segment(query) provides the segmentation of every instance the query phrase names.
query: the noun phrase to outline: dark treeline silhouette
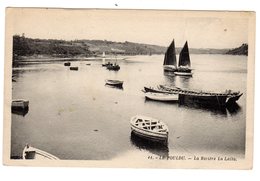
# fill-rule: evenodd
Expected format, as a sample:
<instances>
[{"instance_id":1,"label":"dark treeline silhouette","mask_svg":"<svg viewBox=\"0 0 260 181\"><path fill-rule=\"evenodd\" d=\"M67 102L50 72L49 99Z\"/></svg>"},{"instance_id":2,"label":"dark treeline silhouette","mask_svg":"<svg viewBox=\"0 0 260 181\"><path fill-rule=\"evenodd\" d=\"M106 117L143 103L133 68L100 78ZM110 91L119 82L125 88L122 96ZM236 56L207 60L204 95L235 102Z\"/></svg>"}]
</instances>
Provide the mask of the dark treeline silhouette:
<instances>
[{"instance_id":1,"label":"dark treeline silhouette","mask_svg":"<svg viewBox=\"0 0 260 181\"><path fill-rule=\"evenodd\" d=\"M50 57L57 57L61 58L68 57L86 57L100 55L104 52L107 54L138 55L145 55L160 54L164 54L167 48L163 46L145 44L139 43L127 42L129 41L122 42L118 42L103 40L71 40L71 41L51 39L34 39L25 37L24 34L22 36L18 35L13 35L13 61L18 61L24 57L32 56L37 57L41 56ZM243 55L247 55L248 44L243 44L241 47L233 49L198 49L190 48L190 54L224 54ZM176 52L179 53L180 48L176 48Z\"/></svg>"},{"instance_id":2,"label":"dark treeline silhouette","mask_svg":"<svg viewBox=\"0 0 260 181\"><path fill-rule=\"evenodd\" d=\"M88 56L92 54L92 53L88 48L88 46L77 45L77 44L72 41L59 40L47 39L49 40L43 39L37 39L27 38L23 36L25 35L19 36L21 35L14 35L13 38L13 59L17 59L21 58L21 56L44 55L50 55L56 57L71 57L79 55L83 55Z\"/></svg>"},{"instance_id":3,"label":"dark treeline silhouette","mask_svg":"<svg viewBox=\"0 0 260 181\"><path fill-rule=\"evenodd\" d=\"M248 55L248 44L242 44L240 47L232 49L228 51L227 50L227 54L236 55Z\"/></svg>"}]
</instances>

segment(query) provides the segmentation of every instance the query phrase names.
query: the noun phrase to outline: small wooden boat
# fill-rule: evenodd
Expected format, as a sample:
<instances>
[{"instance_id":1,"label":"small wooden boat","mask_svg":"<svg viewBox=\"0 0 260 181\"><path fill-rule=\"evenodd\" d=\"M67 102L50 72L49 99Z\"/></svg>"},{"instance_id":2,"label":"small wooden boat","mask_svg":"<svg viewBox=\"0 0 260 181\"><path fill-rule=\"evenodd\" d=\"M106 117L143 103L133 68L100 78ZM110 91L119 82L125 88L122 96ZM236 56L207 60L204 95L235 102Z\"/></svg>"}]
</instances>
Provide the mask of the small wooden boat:
<instances>
[{"instance_id":1,"label":"small wooden boat","mask_svg":"<svg viewBox=\"0 0 260 181\"><path fill-rule=\"evenodd\" d=\"M152 100L159 101L163 101L167 102L176 101L174 102L178 101L178 94L174 94L162 93L148 92L146 93L145 94L145 98Z\"/></svg>"},{"instance_id":2,"label":"small wooden boat","mask_svg":"<svg viewBox=\"0 0 260 181\"><path fill-rule=\"evenodd\" d=\"M89 66L92 64L88 63L85 65Z\"/></svg>"},{"instance_id":3,"label":"small wooden boat","mask_svg":"<svg viewBox=\"0 0 260 181\"><path fill-rule=\"evenodd\" d=\"M120 67L118 64L111 64L106 66L108 70L112 70L117 71L121 68Z\"/></svg>"},{"instance_id":4,"label":"small wooden boat","mask_svg":"<svg viewBox=\"0 0 260 181\"><path fill-rule=\"evenodd\" d=\"M139 115L138 115L131 118L130 123L132 132L141 137L152 140L157 141L162 141L165 143L169 142L168 141L168 128L166 124L161 121L157 119L145 116Z\"/></svg>"},{"instance_id":5,"label":"small wooden boat","mask_svg":"<svg viewBox=\"0 0 260 181\"><path fill-rule=\"evenodd\" d=\"M28 100L20 99L14 99L16 100L12 100L12 109L24 109L28 108L29 104L29 101Z\"/></svg>"},{"instance_id":6,"label":"small wooden boat","mask_svg":"<svg viewBox=\"0 0 260 181\"><path fill-rule=\"evenodd\" d=\"M70 66L72 64L70 62L66 62L65 61L64 66Z\"/></svg>"},{"instance_id":7,"label":"small wooden boat","mask_svg":"<svg viewBox=\"0 0 260 181\"><path fill-rule=\"evenodd\" d=\"M78 67L70 67L70 71L71 70L77 71L78 69Z\"/></svg>"},{"instance_id":8,"label":"small wooden boat","mask_svg":"<svg viewBox=\"0 0 260 181\"><path fill-rule=\"evenodd\" d=\"M114 80L109 79L105 80L105 81L107 85L122 87L123 85L123 81L118 80Z\"/></svg>"},{"instance_id":9,"label":"small wooden boat","mask_svg":"<svg viewBox=\"0 0 260 181\"><path fill-rule=\"evenodd\" d=\"M25 159L44 160L59 160L59 158L51 154L36 148L32 147L27 144L24 149L23 151L22 158Z\"/></svg>"}]
</instances>

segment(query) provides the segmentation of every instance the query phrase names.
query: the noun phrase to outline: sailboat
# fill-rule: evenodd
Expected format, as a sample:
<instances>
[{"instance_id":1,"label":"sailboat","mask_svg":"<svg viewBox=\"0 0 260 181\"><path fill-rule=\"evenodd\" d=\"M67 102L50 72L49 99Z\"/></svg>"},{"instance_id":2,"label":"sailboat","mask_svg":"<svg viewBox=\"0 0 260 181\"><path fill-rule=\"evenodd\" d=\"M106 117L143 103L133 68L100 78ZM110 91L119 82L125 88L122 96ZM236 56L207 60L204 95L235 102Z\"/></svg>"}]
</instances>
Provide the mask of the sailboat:
<instances>
[{"instance_id":1,"label":"sailboat","mask_svg":"<svg viewBox=\"0 0 260 181\"><path fill-rule=\"evenodd\" d=\"M179 61L177 71L174 72L175 75L190 76L192 75L192 69L189 67L191 66L189 52L188 45L187 41L186 41L184 46L181 51L179 57Z\"/></svg>"},{"instance_id":2,"label":"sailboat","mask_svg":"<svg viewBox=\"0 0 260 181\"><path fill-rule=\"evenodd\" d=\"M164 61L163 65L164 71L173 72L175 72L177 69L176 55L175 51L175 47L174 38L172 42L170 45L167 50L165 54Z\"/></svg>"},{"instance_id":3,"label":"sailboat","mask_svg":"<svg viewBox=\"0 0 260 181\"><path fill-rule=\"evenodd\" d=\"M110 64L106 66L108 70L112 70L117 71L121 68L120 67L117 63L117 58L115 54L115 58L116 60L114 64L110 63Z\"/></svg>"}]
</instances>

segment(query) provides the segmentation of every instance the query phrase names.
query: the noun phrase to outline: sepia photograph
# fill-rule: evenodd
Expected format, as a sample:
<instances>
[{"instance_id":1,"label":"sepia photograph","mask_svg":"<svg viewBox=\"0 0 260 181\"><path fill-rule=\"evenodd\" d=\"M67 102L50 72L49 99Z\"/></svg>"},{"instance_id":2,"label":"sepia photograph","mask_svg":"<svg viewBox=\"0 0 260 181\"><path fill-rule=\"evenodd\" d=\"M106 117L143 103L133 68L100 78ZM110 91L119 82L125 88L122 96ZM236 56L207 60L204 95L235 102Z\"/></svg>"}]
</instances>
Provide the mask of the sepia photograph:
<instances>
[{"instance_id":1,"label":"sepia photograph","mask_svg":"<svg viewBox=\"0 0 260 181\"><path fill-rule=\"evenodd\" d=\"M252 169L253 159L253 123L255 31L255 13L248 11L184 11L162 10L91 9L32 8L6 8L5 54L4 128L4 165L50 166L66 166L138 168L185 168Z\"/></svg>"}]
</instances>

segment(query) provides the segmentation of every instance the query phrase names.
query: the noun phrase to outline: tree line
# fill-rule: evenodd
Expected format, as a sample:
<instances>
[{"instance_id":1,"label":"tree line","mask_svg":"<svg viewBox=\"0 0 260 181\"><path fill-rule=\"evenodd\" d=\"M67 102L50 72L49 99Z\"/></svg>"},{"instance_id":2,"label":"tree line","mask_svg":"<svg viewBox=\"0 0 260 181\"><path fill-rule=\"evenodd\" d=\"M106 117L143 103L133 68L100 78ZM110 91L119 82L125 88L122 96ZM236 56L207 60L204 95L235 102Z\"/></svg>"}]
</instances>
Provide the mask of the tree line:
<instances>
[{"instance_id":1,"label":"tree line","mask_svg":"<svg viewBox=\"0 0 260 181\"><path fill-rule=\"evenodd\" d=\"M89 50L87 45L83 45L85 46L75 44L75 42L71 41L59 40L47 39L49 40L40 39L36 39L26 38L23 34L22 36L18 35L14 35L13 38L13 59L18 59L22 57L22 56L41 55L49 55L59 57L71 57L79 55L83 55L87 56L93 53Z\"/></svg>"}]
</instances>

